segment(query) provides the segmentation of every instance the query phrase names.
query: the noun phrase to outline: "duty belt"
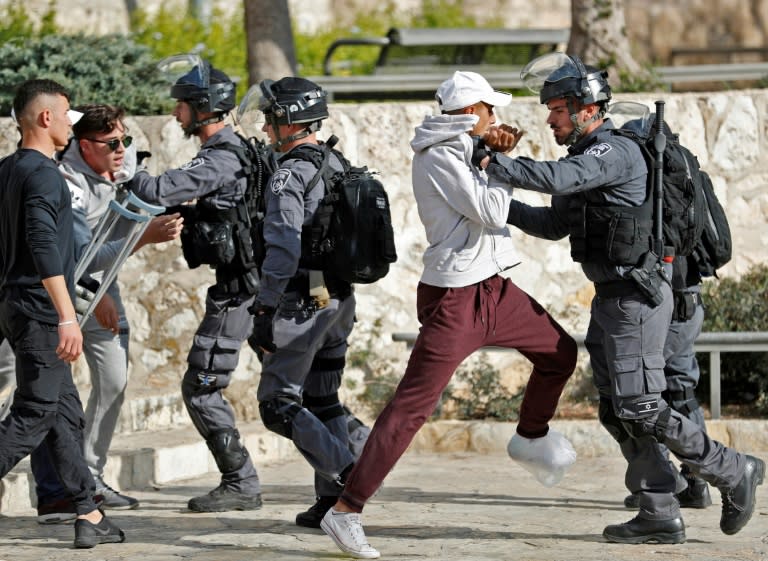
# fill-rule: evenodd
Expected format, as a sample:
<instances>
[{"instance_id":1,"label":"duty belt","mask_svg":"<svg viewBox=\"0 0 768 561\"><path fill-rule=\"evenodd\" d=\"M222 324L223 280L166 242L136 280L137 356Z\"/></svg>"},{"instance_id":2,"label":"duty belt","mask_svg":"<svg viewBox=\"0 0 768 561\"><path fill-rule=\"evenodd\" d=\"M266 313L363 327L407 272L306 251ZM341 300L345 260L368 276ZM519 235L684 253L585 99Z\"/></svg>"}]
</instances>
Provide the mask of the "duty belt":
<instances>
[{"instance_id":1,"label":"duty belt","mask_svg":"<svg viewBox=\"0 0 768 561\"><path fill-rule=\"evenodd\" d=\"M330 297L339 300L343 300L349 296L352 292L351 285L345 282L326 277L326 284ZM286 287L286 292L297 292L305 297L309 297L309 279L307 275L300 274L290 279Z\"/></svg>"},{"instance_id":2,"label":"duty belt","mask_svg":"<svg viewBox=\"0 0 768 561\"><path fill-rule=\"evenodd\" d=\"M631 295L639 293L637 286L632 280L616 280L614 281L610 281L595 283L594 284L597 297L606 298L614 298Z\"/></svg>"}]
</instances>

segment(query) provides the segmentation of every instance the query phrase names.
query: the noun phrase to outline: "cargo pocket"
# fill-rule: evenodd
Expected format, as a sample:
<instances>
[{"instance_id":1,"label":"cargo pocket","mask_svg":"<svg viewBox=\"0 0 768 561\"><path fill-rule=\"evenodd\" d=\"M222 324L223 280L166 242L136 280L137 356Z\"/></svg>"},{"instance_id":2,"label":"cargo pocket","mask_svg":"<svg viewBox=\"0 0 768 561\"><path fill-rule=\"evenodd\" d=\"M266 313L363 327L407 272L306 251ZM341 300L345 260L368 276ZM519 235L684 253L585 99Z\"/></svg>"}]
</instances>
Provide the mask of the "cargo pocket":
<instances>
[{"instance_id":1,"label":"cargo pocket","mask_svg":"<svg viewBox=\"0 0 768 561\"><path fill-rule=\"evenodd\" d=\"M641 368L641 357L637 356L631 356L613 360L613 368L615 373L614 380L614 391L616 398L630 398L642 395L644 391L644 377Z\"/></svg>"},{"instance_id":2,"label":"cargo pocket","mask_svg":"<svg viewBox=\"0 0 768 561\"><path fill-rule=\"evenodd\" d=\"M216 338L212 353L212 361L211 370L215 372L232 372L237 366L239 356L239 352L242 345L242 341L228 338Z\"/></svg>"},{"instance_id":3,"label":"cargo pocket","mask_svg":"<svg viewBox=\"0 0 768 561\"><path fill-rule=\"evenodd\" d=\"M665 361L661 354L642 356L643 364L643 369L646 386L646 393L651 394L661 394L666 388L666 380L664 372Z\"/></svg>"}]
</instances>

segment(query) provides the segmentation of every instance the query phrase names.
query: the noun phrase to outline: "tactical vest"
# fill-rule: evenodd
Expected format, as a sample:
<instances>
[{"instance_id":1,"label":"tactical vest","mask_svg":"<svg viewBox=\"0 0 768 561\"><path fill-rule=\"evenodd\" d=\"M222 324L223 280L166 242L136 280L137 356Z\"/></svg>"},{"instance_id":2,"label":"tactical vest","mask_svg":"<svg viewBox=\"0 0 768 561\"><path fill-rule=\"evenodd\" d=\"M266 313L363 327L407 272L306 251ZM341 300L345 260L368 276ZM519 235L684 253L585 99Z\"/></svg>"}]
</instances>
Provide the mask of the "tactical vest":
<instances>
[{"instance_id":1,"label":"tactical vest","mask_svg":"<svg viewBox=\"0 0 768 561\"><path fill-rule=\"evenodd\" d=\"M571 255L574 261L581 263L591 263L633 266L637 265L643 255L652 247L653 227L653 213L652 200L648 195L642 206L632 207L606 204L602 205L588 202L583 195L571 196L568 212L568 219L570 235Z\"/></svg>"}]
</instances>

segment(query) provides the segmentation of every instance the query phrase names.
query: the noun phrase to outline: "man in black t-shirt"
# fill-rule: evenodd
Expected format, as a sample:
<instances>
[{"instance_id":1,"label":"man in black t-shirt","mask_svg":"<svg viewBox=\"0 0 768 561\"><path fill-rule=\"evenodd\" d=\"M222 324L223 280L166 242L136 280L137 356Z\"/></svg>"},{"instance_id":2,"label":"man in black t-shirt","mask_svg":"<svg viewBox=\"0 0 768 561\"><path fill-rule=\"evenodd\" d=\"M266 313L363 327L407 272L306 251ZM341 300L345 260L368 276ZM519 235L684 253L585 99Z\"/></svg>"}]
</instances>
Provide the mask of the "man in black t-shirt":
<instances>
[{"instance_id":1,"label":"man in black t-shirt","mask_svg":"<svg viewBox=\"0 0 768 561\"><path fill-rule=\"evenodd\" d=\"M80 442L84 413L72 377L70 364L82 353L82 336L74 310L74 256L73 223L70 192L52 157L55 151L66 146L72 127L68 94L61 85L50 80L29 80L19 87L13 102L14 111L22 136L21 147L0 163L0 339L8 339L16 357L16 391L10 413L0 426L0 477L4 477L17 463L45 441L63 485L72 494L78 515L75 525L75 548L89 548L101 543L123 542L125 534L98 510L93 500L94 482L83 456Z\"/></svg>"}]
</instances>

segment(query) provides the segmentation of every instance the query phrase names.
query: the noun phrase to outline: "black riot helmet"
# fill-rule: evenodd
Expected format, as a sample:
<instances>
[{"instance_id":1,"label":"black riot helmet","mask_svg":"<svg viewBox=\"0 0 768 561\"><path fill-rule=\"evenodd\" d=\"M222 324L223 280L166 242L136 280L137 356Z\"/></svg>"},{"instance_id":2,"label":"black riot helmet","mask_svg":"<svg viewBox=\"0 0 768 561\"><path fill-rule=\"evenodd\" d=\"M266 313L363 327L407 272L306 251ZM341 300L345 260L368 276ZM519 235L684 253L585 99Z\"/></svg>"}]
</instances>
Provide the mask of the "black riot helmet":
<instances>
[{"instance_id":1,"label":"black riot helmet","mask_svg":"<svg viewBox=\"0 0 768 561\"><path fill-rule=\"evenodd\" d=\"M265 80L260 83L260 91L259 108L264 114L265 118L272 128L275 135L279 136L279 125L306 124L306 128L301 132L284 139L277 140L276 147L305 137L321 128L322 120L328 118L327 92L314 82L303 78L295 77L284 77L277 81Z\"/></svg>"},{"instance_id":2,"label":"black riot helmet","mask_svg":"<svg viewBox=\"0 0 768 561\"><path fill-rule=\"evenodd\" d=\"M202 62L200 66L196 66L179 78L171 88L171 97L188 103L196 110L202 112L218 112L227 113L235 107L235 98L236 94L234 82L223 72L210 66L208 62Z\"/></svg>"},{"instance_id":3,"label":"black riot helmet","mask_svg":"<svg viewBox=\"0 0 768 561\"><path fill-rule=\"evenodd\" d=\"M577 112L581 105L597 104L600 108L594 119L603 118L608 107L608 103L612 97L607 71L584 65L579 57L560 52L555 52L538 57L527 64L521 72L521 79L531 92L538 94L541 103L545 104L554 99L566 98L571 118L576 128L572 136L566 143L571 144L577 140L588 123L577 123Z\"/></svg>"}]
</instances>

